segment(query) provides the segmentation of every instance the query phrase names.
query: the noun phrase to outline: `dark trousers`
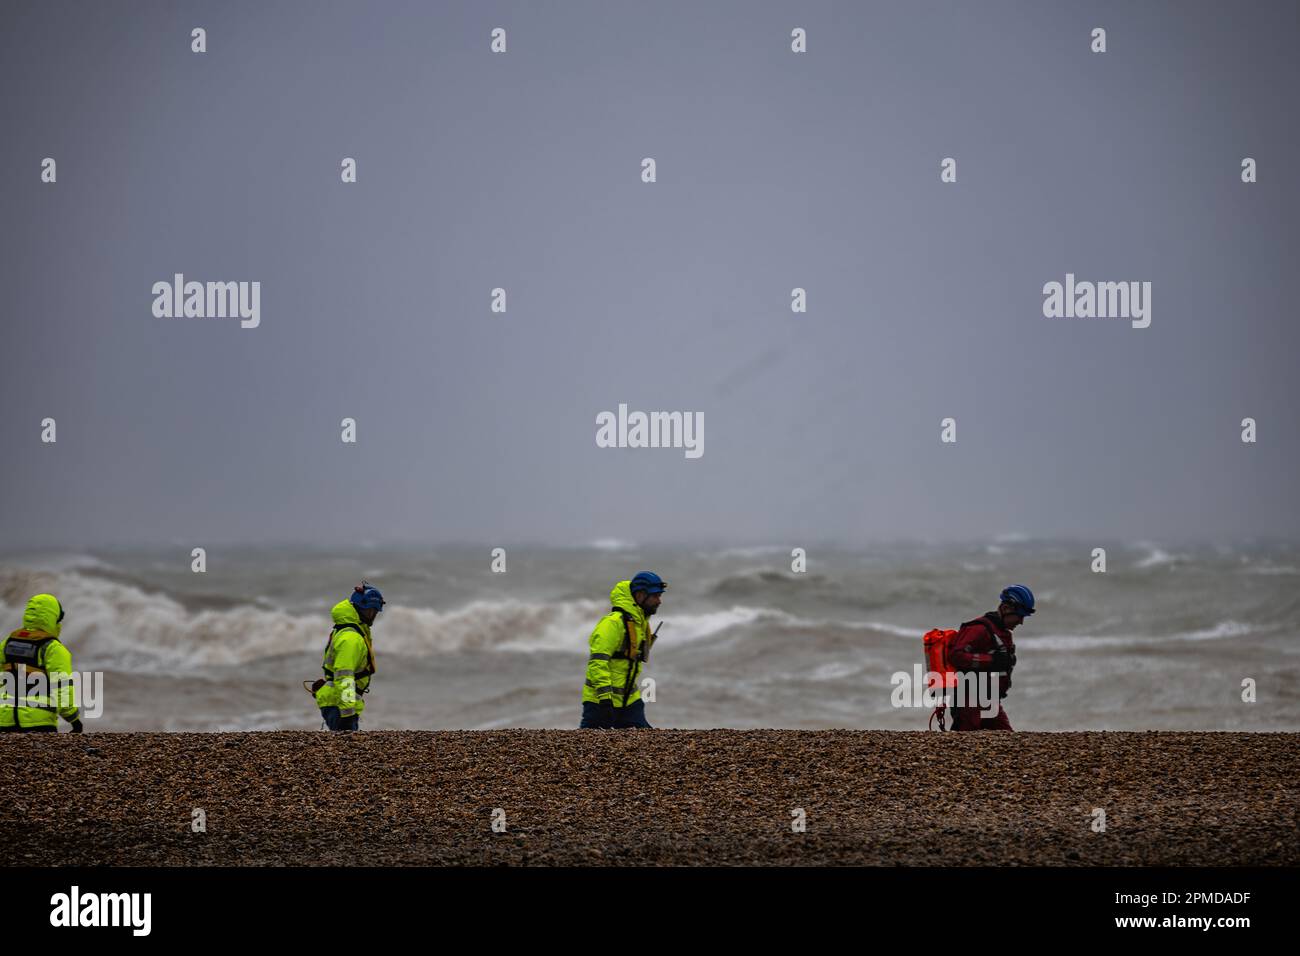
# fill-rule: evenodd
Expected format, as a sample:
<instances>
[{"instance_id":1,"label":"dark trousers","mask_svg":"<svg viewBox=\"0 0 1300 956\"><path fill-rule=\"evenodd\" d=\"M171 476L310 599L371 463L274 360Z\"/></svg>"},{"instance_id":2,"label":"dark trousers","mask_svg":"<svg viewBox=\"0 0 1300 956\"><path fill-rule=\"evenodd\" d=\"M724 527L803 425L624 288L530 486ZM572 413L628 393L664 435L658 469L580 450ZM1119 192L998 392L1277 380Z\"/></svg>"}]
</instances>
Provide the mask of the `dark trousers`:
<instances>
[{"instance_id":1,"label":"dark trousers","mask_svg":"<svg viewBox=\"0 0 1300 956\"><path fill-rule=\"evenodd\" d=\"M1002 730L1009 731L1013 729L1003 708L999 705L998 713L995 717L989 718L983 717L980 707L952 708L953 731Z\"/></svg>"},{"instance_id":2,"label":"dark trousers","mask_svg":"<svg viewBox=\"0 0 1300 956\"><path fill-rule=\"evenodd\" d=\"M43 725L30 727L14 726L3 726L3 732L32 733L57 733L57 725Z\"/></svg>"},{"instance_id":3,"label":"dark trousers","mask_svg":"<svg viewBox=\"0 0 1300 956\"><path fill-rule=\"evenodd\" d=\"M625 708L613 707L613 724L602 716L600 705L584 701L580 728L594 728L615 729L638 728L652 729L645 716L644 701L639 699Z\"/></svg>"},{"instance_id":4,"label":"dark trousers","mask_svg":"<svg viewBox=\"0 0 1300 956\"><path fill-rule=\"evenodd\" d=\"M340 708L336 706L321 708L321 713L326 725L330 731L355 731L359 729L359 714L354 714L345 718L340 716Z\"/></svg>"}]
</instances>

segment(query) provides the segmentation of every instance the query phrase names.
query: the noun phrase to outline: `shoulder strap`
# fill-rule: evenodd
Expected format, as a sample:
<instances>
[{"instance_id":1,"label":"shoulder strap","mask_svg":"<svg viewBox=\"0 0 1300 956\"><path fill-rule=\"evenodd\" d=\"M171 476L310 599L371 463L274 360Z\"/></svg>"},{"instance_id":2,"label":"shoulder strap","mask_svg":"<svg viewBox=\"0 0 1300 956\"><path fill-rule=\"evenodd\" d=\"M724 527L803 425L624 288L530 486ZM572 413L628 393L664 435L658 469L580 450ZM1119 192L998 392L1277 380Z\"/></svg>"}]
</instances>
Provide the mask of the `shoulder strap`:
<instances>
[{"instance_id":1,"label":"shoulder strap","mask_svg":"<svg viewBox=\"0 0 1300 956\"><path fill-rule=\"evenodd\" d=\"M611 608L611 613L616 613L620 615L623 626L624 636L623 642L618 652L613 655L615 659L631 658L632 630L634 623L634 615L622 608L616 606Z\"/></svg>"},{"instance_id":2,"label":"shoulder strap","mask_svg":"<svg viewBox=\"0 0 1300 956\"><path fill-rule=\"evenodd\" d=\"M367 676L374 672L374 662L372 650L369 642L366 638L365 634L357 624L349 623L338 624L333 627L331 631L329 640L332 642L333 637L340 631L350 630L354 631L363 638L363 643L365 643L367 652L367 662L365 671L357 675L358 677Z\"/></svg>"},{"instance_id":3,"label":"shoulder strap","mask_svg":"<svg viewBox=\"0 0 1300 956\"><path fill-rule=\"evenodd\" d=\"M997 630L991 621L985 616L981 615L980 617L960 624L959 631L970 624L980 623L985 627L993 641L995 646L1000 649L1005 649L1005 646L998 634Z\"/></svg>"},{"instance_id":4,"label":"shoulder strap","mask_svg":"<svg viewBox=\"0 0 1300 956\"><path fill-rule=\"evenodd\" d=\"M344 624L335 624L332 627L327 637L325 651L328 652L334 637L338 631L345 628L352 627L352 625Z\"/></svg>"}]
</instances>

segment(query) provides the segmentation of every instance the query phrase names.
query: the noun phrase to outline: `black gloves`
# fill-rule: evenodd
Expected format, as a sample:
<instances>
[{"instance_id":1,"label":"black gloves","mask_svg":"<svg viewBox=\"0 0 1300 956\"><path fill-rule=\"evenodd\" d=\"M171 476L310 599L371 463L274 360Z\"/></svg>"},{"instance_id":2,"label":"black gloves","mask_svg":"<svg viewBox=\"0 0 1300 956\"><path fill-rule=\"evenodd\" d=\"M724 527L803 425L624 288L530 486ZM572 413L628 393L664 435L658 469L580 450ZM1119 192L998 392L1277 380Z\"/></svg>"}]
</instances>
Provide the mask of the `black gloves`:
<instances>
[{"instance_id":1,"label":"black gloves","mask_svg":"<svg viewBox=\"0 0 1300 956\"><path fill-rule=\"evenodd\" d=\"M1015 657L1013 653L1001 648L993 651L991 657L991 665L990 670L1003 673L1010 673L1015 664Z\"/></svg>"},{"instance_id":2,"label":"black gloves","mask_svg":"<svg viewBox=\"0 0 1300 956\"><path fill-rule=\"evenodd\" d=\"M614 709L612 701L602 701L599 705L600 716L602 727L606 728L613 729L615 724Z\"/></svg>"},{"instance_id":3,"label":"black gloves","mask_svg":"<svg viewBox=\"0 0 1300 956\"><path fill-rule=\"evenodd\" d=\"M71 729L71 733L78 734L83 733L83 725L80 719L76 719L70 722Z\"/></svg>"}]
</instances>

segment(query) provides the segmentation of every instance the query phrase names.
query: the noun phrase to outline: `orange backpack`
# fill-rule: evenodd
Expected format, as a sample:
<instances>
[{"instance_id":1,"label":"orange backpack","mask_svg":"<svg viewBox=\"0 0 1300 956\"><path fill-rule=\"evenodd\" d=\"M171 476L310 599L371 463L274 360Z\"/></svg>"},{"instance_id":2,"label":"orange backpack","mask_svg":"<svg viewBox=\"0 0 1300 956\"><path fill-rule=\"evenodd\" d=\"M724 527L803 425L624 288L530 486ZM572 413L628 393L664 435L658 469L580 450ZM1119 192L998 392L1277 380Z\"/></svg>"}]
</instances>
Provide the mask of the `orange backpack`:
<instances>
[{"instance_id":1,"label":"orange backpack","mask_svg":"<svg viewBox=\"0 0 1300 956\"><path fill-rule=\"evenodd\" d=\"M924 634L923 638L926 672L926 686L928 690L941 689L943 693L957 685L958 675L949 660L949 644L959 631L952 629L932 629ZM928 729L933 729L934 719L938 717L940 730L945 730L945 704L940 703L931 714Z\"/></svg>"},{"instance_id":2,"label":"orange backpack","mask_svg":"<svg viewBox=\"0 0 1300 956\"><path fill-rule=\"evenodd\" d=\"M923 636L925 659L927 671L927 687L942 686L947 689L956 686L957 676L955 669L949 661L949 644L959 631L952 629L932 629Z\"/></svg>"},{"instance_id":3,"label":"orange backpack","mask_svg":"<svg viewBox=\"0 0 1300 956\"><path fill-rule=\"evenodd\" d=\"M932 629L923 636L924 649L927 674L927 689L942 688L943 693L957 686L959 678L956 670L950 660L951 645L960 629ZM931 714L928 726L932 729L934 720L938 717L940 730L945 730L944 713L947 705L941 702ZM993 637L996 643L1001 644L992 625L986 618L981 617L966 623L982 623Z\"/></svg>"}]
</instances>

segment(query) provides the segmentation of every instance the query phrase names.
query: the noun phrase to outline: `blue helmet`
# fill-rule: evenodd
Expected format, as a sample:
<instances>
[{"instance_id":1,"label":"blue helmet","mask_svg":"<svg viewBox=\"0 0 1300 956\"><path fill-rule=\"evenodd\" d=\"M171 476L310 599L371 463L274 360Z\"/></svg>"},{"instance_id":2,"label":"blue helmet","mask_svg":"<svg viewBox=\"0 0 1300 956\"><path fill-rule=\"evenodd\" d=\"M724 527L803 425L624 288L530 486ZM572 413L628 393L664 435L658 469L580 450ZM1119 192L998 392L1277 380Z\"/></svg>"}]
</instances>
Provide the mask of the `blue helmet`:
<instances>
[{"instance_id":1,"label":"blue helmet","mask_svg":"<svg viewBox=\"0 0 1300 956\"><path fill-rule=\"evenodd\" d=\"M643 571L638 573L631 579L630 586L631 593L642 591L652 594L659 594L665 591L668 586L655 572Z\"/></svg>"},{"instance_id":2,"label":"blue helmet","mask_svg":"<svg viewBox=\"0 0 1300 956\"><path fill-rule=\"evenodd\" d=\"M1022 616L1026 617L1035 613L1035 602L1034 595L1028 587L1018 584L1014 584L1004 589L1000 595L1000 602L1010 604L1017 607Z\"/></svg>"},{"instance_id":3,"label":"blue helmet","mask_svg":"<svg viewBox=\"0 0 1300 956\"><path fill-rule=\"evenodd\" d=\"M373 609L378 612L382 611L385 601L380 591L364 581L356 587L350 597L351 603L358 609Z\"/></svg>"}]
</instances>

